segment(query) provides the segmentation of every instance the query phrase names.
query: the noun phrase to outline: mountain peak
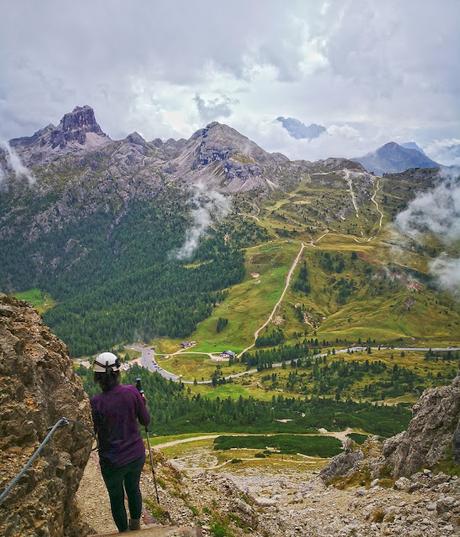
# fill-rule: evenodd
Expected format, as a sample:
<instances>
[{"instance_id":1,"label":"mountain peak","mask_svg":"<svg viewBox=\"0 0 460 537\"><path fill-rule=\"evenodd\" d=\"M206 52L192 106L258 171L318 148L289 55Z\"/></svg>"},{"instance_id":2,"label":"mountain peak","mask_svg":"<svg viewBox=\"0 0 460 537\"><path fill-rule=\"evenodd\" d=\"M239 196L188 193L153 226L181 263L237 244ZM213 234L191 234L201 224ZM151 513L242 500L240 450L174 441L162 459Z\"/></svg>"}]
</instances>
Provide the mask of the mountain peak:
<instances>
[{"instance_id":1,"label":"mountain peak","mask_svg":"<svg viewBox=\"0 0 460 537\"><path fill-rule=\"evenodd\" d=\"M405 147L393 141L390 141L380 147L376 150L361 157L355 158L353 160L362 164L367 171L379 174L388 173L399 173L411 168L438 168L439 164L430 159L421 151L412 147Z\"/></svg>"},{"instance_id":2,"label":"mountain peak","mask_svg":"<svg viewBox=\"0 0 460 537\"><path fill-rule=\"evenodd\" d=\"M147 143L143 137L136 131L135 131L131 133L126 137L126 141L136 145L140 145L144 146L148 144Z\"/></svg>"},{"instance_id":3,"label":"mountain peak","mask_svg":"<svg viewBox=\"0 0 460 537\"><path fill-rule=\"evenodd\" d=\"M77 152L95 149L107 143L110 139L102 130L96 120L94 110L88 105L75 107L71 112L64 114L57 127L51 124L44 128L37 131L34 135L10 140L11 146L18 150L26 165L37 164L52 160L58 157L59 153L66 152Z\"/></svg>"},{"instance_id":4,"label":"mountain peak","mask_svg":"<svg viewBox=\"0 0 460 537\"><path fill-rule=\"evenodd\" d=\"M89 105L85 105L83 106L76 106L72 112L65 114L62 118L58 127L61 130L65 132L80 130L87 132L93 132L103 136L104 134L102 130L96 121L94 111Z\"/></svg>"}]
</instances>

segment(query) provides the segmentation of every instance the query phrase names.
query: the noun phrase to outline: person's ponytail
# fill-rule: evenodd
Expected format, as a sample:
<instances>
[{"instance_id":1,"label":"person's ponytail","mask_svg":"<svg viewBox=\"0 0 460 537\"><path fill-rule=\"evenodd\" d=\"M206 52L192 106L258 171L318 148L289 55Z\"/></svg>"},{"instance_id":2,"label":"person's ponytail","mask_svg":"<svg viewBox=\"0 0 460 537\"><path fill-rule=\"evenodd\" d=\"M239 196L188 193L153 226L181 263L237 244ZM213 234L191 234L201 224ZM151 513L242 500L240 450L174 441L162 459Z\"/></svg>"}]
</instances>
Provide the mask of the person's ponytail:
<instances>
[{"instance_id":1,"label":"person's ponytail","mask_svg":"<svg viewBox=\"0 0 460 537\"><path fill-rule=\"evenodd\" d=\"M94 380L101 388L103 392L108 392L120 383L120 372L109 369L107 372L94 372Z\"/></svg>"}]
</instances>

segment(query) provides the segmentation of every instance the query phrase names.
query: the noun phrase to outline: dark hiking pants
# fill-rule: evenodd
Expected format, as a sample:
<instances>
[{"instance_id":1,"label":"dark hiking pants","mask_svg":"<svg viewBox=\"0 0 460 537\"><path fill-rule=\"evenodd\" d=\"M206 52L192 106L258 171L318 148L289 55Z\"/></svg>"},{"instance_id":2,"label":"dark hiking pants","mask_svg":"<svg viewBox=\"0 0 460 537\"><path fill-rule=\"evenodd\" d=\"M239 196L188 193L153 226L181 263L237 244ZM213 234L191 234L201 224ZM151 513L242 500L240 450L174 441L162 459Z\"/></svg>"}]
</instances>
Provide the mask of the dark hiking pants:
<instances>
[{"instance_id":1,"label":"dark hiking pants","mask_svg":"<svg viewBox=\"0 0 460 537\"><path fill-rule=\"evenodd\" d=\"M145 460L144 456L120 467L116 467L101 460L101 470L104 481L108 491L110 500L112 515L119 532L128 531L128 523L124 500L125 490L127 494L130 517L132 519L140 519L142 510L142 498L139 485L140 477Z\"/></svg>"}]
</instances>

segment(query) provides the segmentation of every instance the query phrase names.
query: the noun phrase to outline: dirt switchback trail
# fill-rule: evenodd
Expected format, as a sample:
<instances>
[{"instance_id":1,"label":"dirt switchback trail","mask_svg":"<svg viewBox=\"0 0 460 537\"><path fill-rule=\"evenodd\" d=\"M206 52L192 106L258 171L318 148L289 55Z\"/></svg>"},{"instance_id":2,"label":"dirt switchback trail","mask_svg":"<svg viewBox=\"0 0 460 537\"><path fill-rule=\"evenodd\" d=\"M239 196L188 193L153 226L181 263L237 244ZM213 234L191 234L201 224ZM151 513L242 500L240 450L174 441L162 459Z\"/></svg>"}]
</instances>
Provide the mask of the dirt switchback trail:
<instances>
[{"instance_id":1,"label":"dirt switchback trail","mask_svg":"<svg viewBox=\"0 0 460 537\"><path fill-rule=\"evenodd\" d=\"M293 273L297 265L306 246L304 243L302 243L299 251L287 275L284 288L282 292L280 297L272 310L267 320L255 331L254 336L254 342L237 355L239 359L245 352L251 349L255 346L255 342L259 334L272 320L287 291L288 290Z\"/></svg>"},{"instance_id":2,"label":"dirt switchback trail","mask_svg":"<svg viewBox=\"0 0 460 537\"><path fill-rule=\"evenodd\" d=\"M380 188L380 178L377 178L377 180L375 190L371 198L371 200L375 205L378 212L380 216L378 233L381 231L382 223L384 215L380 208L379 204L376 199L376 196Z\"/></svg>"}]
</instances>

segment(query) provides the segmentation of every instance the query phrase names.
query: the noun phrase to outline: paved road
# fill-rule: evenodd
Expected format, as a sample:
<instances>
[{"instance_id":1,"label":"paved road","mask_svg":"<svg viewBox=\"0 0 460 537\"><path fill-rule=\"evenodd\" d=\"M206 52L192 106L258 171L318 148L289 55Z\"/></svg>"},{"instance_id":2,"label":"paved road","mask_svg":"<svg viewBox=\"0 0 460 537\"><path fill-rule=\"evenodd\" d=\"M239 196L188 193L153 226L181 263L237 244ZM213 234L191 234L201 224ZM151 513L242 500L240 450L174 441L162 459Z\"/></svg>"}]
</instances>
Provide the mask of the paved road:
<instances>
[{"instance_id":1,"label":"paved road","mask_svg":"<svg viewBox=\"0 0 460 537\"><path fill-rule=\"evenodd\" d=\"M185 384L194 384L193 380L184 380L179 376L160 367L156 361L153 349L144 345L136 344L129 347L142 353L141 357L138 364L152 372L157 372L166 379L176 382L182 382ZM460 347L396 347L380 346L380 350L410 351L421 352L425 352L431 349L434 353L435 352L460 351ZM253 368L245 371L228 375L224 377L226 380L238 378L243 376L258 373L257 369ZM367 346L355 346L345 349L336 350L336 354L343 354L349 351L366 351ZM197 384L202 385L211 384L212 380L207 380L197 381ZM323 352L312 356L315 357L324 357L328 356L328 352ZM273 368L277 368L282 367L283 362L271 364Z\"/></svg>"},{"instance_id":2,"label":"paved road","mask_svg":"<svg viewBox=\"0 0 460 537\"><path fill-rule=\"evenodd\" d=\"M153 348L144 345L137 344L127 347L129 348L141 352L141 357L138 363L142 367L152 372L158 373L166 379L176 382L180 382L180 377L173 373L167 371L162 368L158 364L155 359L155 354Z\"/></svg>"}]
</instances>

